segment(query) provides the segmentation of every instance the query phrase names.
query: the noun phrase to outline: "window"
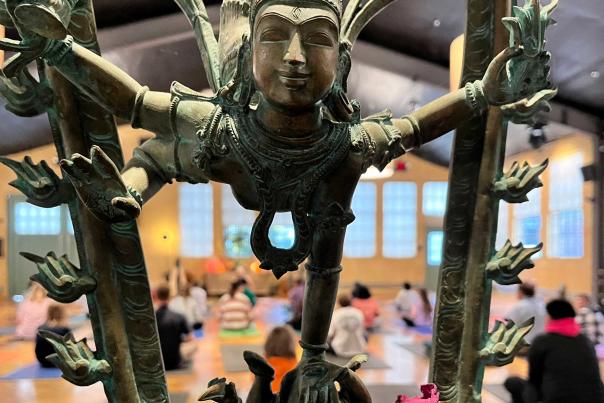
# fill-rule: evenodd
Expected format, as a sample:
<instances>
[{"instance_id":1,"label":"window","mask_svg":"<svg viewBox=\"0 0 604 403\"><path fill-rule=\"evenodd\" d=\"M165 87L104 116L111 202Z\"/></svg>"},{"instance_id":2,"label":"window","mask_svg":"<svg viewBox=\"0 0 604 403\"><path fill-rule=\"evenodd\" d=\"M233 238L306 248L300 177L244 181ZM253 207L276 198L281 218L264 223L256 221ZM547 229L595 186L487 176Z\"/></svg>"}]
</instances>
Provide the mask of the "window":
<instances>
[{"instance_id":1,"label":"window","mask_svg":"<svg viewBox=\"0 0 604 403\"><path fill-rule=\"evenodd\" d=\"M537 188L528 193L528 197L529 201L523 203L515 204L513 210L514 217L513 226L513 243L522 242L525 247L531 247L535 246L541 241L540 237L541 225L541 188ZM542 254L540 251L538 254L533 255L533 259L539 258Z\"/></svg>"},{"instance_id":2,"label":"window","mask_svg":"<svg viewBox=\"0 0 604 403\"><path fill-rule=\"evenodd\" d=\"M352 210L356 217L354 222L348 226L344 246L344 253L346 257L357 258L365 258L375 256L376 209L376 184L368 182L358 183L358 185L352 200Z\"/></svg>"},{"instance_id":3,"label":"window","mask_svg":"<svg viewBox=\"0 0 604 403\"><path fill-rule=\"evenodd\" d=\"M508 232L509 214L509 205L505 202L501 201L499 204L499 208L495 246L496 249L500 249L504 245L507 240L509 236Z\"/></svg>"},{"instance_id":4,"label":"window","mask_svg":"<svg viewBox=\"0 0 604 403\"><path fill-rule=\"evenodd\" d=\"M423 186L423 197L422 206L423 214L427 216L439 217L443 217L445 213L447 200L447 194L448 186L447 182L426 182Z\"/></svg>"},{"instance_id":5,"label":"window","mask_svg":"<svg viewBox=\"0 0 604 403\"><path fill-rule=\"evenodd\" d=\"M180 254L185 257L207 257L213 255L213 208L212 187L208 184L200 184L194 185L186 183L182 183L179 187L179 207L181 242L181 249Z\"/></svg>"},{"instance_id":6,"label":"window","mask_svg":"<svg viewBox=\"0 0 604 403\"><path fill-rule=\"evenodd\" d=\"M440 266L442 260L443 250L444 232L440 230L434 231L429 231L427 235L427 264L430 266Z\"/></svg>"},{"instance_id":7,"label":"window","mask_svg":"<svg viewBox=\"0 0 604 403\"><path fill-rule=\"evenodd\" d=\"M407 258L416 256L417 246L417 218L416 214L417 206L417 191L416 184L412 182L386 182L383 187L383 256L390 258Z\"/></svg>"},{"instance_id":8,"label":"window","mask_svg":"<svg viewBox=\"0 0 604 403\"><path fill-rule=\"evenodd\" d=\"M283 213L276 213L270 228L269 231L269 238L273 246L283 249L288 249L293 246L295 239L295 232L293 223L290 212L285 212Z\"/></svg>"},{"instance_id":9,"label":"window","mask_svg":"<svg viewBox=\"0 0 604 403\"><path fill-rule=\"evenodd\" d=\"M563 159L551 163L550 172L548 227L548 244L547 252L550 257L563 258L581 258L584 254L584 228L583 205L583 181L581 170L583 163L581 154L575 154Z\"/></svg>"},{"instance_id":10,"label":"window","mask_svg":"<svg viewBox=\"0 0 604 403\"><path fill-rule=\"evenodd\" d=\"M255 212L245 209L239 205L228 185L223 185L222 190L222 220L224 240L225 256L232 258L246 258L252 256L252 252L250 242L251 229L256 216Z\"/></svg>"},{"instance_id":11,"label":"window","mask_svg":"<svg viewBox=\"0 0 604 403\"><path fill-rule=\"evenodd\" d=\"M17 235L59 235L61 232L62 219L61 221L61 206L50 208L44 208L32 205L26 202L17 202L15 205L15 211L14 230Z\"/></svg>"}]
</instances>

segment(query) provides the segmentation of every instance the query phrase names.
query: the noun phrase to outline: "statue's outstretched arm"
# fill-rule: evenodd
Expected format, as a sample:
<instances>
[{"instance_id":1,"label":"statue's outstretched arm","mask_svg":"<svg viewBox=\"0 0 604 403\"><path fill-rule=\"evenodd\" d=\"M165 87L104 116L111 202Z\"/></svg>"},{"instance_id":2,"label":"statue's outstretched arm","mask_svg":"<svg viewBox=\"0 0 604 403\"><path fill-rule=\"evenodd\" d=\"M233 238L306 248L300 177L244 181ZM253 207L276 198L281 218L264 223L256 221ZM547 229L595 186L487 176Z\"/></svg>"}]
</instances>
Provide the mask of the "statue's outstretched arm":
<instances>
[{"instance_id":1,"label":"statue's outstretched arm","mask_svg":"<svg viewBox=\"0 0 604 403\"><path fill-rule=\"evenodd\" d=\"M473 116L484 113L489 106L501 106L504 111L520 104L525 109L549 110L548 100L555 96L556 90L547 88L549 84L548 79L550 55L544 51L526 56L523 46L506 48L492 60L483 79L467 83L465 87L444 96L399 119L394 119L388 114L378 114L363 120L363 126L375 143L375 151L371 163L380 168L384 167L389 161L405 152L425 144L456 128Z\"/></svg>"}]
</instances>

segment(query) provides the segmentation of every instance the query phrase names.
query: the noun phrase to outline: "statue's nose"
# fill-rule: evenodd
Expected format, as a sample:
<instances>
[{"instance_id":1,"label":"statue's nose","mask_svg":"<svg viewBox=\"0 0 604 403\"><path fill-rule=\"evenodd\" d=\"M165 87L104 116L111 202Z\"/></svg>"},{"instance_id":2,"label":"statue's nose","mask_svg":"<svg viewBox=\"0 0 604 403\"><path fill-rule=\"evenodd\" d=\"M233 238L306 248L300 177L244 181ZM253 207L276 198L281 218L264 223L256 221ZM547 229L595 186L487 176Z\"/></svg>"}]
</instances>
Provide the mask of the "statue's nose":
<instances>
[{"instance_id":1,"label":"statue's nose","mask_svg":"<svg viewBox=\"0 0 604 403\"><path fill-rule=\"evenodd\" d=\"M284 63L292 65L302 65L306 63L306 59L301 41L300 35L297 31L292 37L289 43L288 47L284 56Z\"/></svg>"}]
</instances>

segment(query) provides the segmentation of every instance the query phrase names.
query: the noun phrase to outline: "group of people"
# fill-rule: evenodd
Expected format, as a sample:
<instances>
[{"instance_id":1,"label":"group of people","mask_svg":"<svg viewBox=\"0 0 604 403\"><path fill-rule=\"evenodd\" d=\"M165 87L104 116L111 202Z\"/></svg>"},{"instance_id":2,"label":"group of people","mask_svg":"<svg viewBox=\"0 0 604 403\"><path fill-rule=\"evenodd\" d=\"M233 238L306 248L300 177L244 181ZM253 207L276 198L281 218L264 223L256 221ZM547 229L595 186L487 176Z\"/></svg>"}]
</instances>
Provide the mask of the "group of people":
<instances>
[{"instance_id":1,"label":"group of people","mask_svg":"<svg viewBox=\"0 0 604 403\"><path fill-rule=\"evenodd\" d=\"M519 300L506 315L506 318L520 324L531 317L535 317L535 324L532 330L524 339L530 344L523 353L528 357L529 371L528 378L512 377L508 378L504 385L511 395L514 403L534 403L538 402L549 403L604 403L604 390L600 376L599 363L594 346L603 342L604 318L599 310L591 305L588 295L580 295L575 298L575 306L563 298L557 298L546 304L536 296L535 286L529 283L525 283L519 286L518 293Z\"/></svg>"}]
</instances>

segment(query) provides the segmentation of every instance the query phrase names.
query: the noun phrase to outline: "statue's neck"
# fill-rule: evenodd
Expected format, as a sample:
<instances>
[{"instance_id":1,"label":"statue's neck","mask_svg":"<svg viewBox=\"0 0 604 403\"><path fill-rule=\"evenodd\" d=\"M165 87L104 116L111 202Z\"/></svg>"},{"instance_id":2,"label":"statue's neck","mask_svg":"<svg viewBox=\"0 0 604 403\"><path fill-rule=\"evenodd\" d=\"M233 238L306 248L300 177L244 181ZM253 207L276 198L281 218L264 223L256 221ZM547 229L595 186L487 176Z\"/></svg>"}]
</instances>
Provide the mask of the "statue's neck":
<instances>
[{"instance_id":1,"label":"statue's neck","mask_svg":"<svg viewBox=\"0 0 604 403\"><path fill-rule=\"evenodd\" d=\"M278 136L287 137L305 137L317 132L322 128L321 107L317 105L310 109L306 110L293 112L283 109L271 104L262 98L261 99L256 110L256 119L265 129Z\"/></svg>"}]
</instances>

